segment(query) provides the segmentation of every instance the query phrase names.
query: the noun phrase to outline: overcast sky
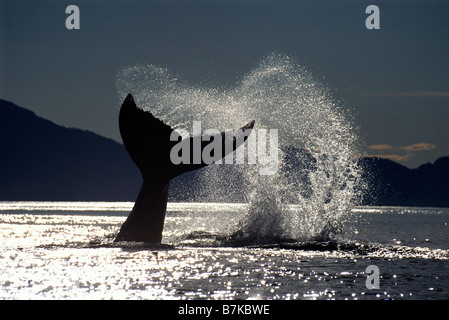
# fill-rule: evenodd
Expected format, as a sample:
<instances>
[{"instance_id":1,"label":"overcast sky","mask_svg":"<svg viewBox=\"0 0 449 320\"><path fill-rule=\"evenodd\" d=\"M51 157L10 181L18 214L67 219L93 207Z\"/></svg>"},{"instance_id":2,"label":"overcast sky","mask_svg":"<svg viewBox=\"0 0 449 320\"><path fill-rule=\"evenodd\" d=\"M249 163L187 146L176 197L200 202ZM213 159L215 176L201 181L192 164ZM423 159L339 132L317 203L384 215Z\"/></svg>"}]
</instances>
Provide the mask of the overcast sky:
<instances>
[{"instance_id":1,"label":"overcast sky","mask_svg":"<svg viewBox=\"0 0 449 320\"><path fill-rule=\"evenodd\" d=\"M117 122L120 103L117 94L116 77L121 68L138 64L163 65L190 82L231 87L266 56L274 52L282 52L294 58L323 80L354 113L356 122L366 144L365 154L385 156L410 167L434 161L440 156L449 155L449 1L248 1L128 1L12 1L0 0L0 98L11 101L61 125L90 130L121 142ZM365 8L372 3L380 8L380 30L367 30ZM80 8L80 30L66 29L66 7L73 4Z\"/></svg>"}]
</instances>

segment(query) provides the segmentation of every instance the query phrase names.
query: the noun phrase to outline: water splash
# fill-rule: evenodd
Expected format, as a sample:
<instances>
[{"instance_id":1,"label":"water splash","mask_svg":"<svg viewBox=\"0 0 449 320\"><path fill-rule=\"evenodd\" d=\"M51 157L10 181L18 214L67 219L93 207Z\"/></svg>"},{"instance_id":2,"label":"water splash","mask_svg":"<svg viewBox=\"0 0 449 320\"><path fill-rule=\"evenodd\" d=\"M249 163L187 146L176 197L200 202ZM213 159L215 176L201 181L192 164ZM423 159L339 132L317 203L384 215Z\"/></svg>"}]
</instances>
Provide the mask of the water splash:
<instances>
[{"instance_id":1,"label":"water splash","mask_svg":"<svg viewBox=\"0 0 449 320\"><path fill-rule=\"evenodd\" d=\"M184 83L163 68L155 66L137 66L123 69L118 75L117 86L121 99L128 93L134 94L137 104L176 129L182 128L191 131L193 121L201 121L203 129L214 128L221 130L234 128L254 119L257 128L278 129L280 167L277 174L270 176L261 176L254 165L234 165L232 171L233 181L240 181L242 177L248 205L247 213L240 224L240 229L234 235L257 242L273 238L302 240L307 239L326 239L340 231L348 214L353 206L360 174L354 157L357 152L357 138L344 109L335 102L329 89L314 78L308 70L285 55L273 54L265 59L254 69L244 76L239 85L231 89L207 88ZM214 181L221 180L213 166L202 175L201 188L206 188L214 194ZM285 208L287 202L298 204L300 209L293 213ZM239 188L231 182L228 188Z\"/></svg>"}]
</instances>

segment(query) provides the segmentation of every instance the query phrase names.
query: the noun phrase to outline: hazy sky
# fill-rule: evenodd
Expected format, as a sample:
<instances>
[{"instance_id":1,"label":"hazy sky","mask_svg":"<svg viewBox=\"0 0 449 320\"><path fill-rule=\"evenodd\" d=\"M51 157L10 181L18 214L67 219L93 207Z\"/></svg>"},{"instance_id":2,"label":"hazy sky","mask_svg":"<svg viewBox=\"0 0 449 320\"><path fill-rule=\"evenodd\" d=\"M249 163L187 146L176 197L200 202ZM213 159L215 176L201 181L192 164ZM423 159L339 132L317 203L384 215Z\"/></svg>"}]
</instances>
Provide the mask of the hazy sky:
<instances>
[{"instance_id":1,"label":"hazy sky","mask_svg":"<svg viewBox=\"0 0 449 320\"><path fill-rule=\"evenodd\" d=\"M348 107L352 109L366 145L364 152L373 155L384 155L412 168L449 153L449 1L248 1L167 1L77 1L0 1L0 98L11 101L61 125L90 130L121 142L117 122L119 103L116 87L116 76L121 67L150 64L165 66L188 81L211 85L232 86L266 56L274 52L282 52L294 58L325 82ZM380 30L369 30L365 27L366 7L373 4L380 8ZM80 8L80 30L66 29L66 7L73 4Z\"/></svg>"}]
</instances>

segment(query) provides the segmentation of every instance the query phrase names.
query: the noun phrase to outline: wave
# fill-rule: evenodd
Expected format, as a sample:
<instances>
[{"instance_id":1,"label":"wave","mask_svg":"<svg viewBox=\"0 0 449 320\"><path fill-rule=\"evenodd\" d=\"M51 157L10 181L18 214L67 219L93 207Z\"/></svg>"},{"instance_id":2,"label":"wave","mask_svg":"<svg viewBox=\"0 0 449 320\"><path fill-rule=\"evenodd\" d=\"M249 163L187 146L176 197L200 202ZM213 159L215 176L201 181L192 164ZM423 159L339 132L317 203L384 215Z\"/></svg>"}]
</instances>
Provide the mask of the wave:
<instances>
[{"instance_id":1,"label":"wave","mask_svg":"<svg viewBox=\"0 0 449 320\"><path fill-rule=\"evenodd\" d=\"M344 257L345 256L353 258L357 257L364 258L400 259L411 258L445 260L449 260L449 250L443 249L432 249L425 247L415 247L396 245L389 245L365 241L341 240L311 240L299 241L290 238L274 237L267 237L263 239L258 239L246 237L239 232L230 235L228 234L211 233L202 231L195 231L178 237L178 242L172 247L177 249L194 248L245 248L249 250L254 249L268 249L300 251L310 254L324 254L328 256Z\"/></svg>"}]
</instances>

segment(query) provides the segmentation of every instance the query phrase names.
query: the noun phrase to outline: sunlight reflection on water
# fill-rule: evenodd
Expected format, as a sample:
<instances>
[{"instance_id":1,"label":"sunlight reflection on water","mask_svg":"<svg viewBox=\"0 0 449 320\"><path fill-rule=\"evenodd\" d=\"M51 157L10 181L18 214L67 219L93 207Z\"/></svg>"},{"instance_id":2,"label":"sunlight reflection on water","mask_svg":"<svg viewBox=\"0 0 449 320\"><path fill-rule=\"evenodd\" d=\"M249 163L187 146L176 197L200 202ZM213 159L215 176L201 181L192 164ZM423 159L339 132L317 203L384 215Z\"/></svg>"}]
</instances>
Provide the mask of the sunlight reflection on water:
<instances>
[{"instance_id":1,"label":"sunlight reflection on water","mask_svg":"<svg viewBox=\"0 0 449 320\"><path fill-rule=\"evenodd\" d=\"M231 204L169 204L164 242L176 246L154 248L137 245L112 244L112 240L130 208L128 203L125 210L99 210L92 216L93 204L75 204L69 208L85 208L80 211L67 210L57 211L58 203L44 206L51 209L32 211L2 203L0 218L0 298L5 299L399 299L422 298L439 299L448 297L447 285L449 281L448 250L440 247L435 234L422 235L431 239L436 248L371 243L377 239L364 227L376 225L378 239L392 237L385 223L379 228L383 216L389 224L408 215L399 213L395 215L386 209L378 208L376 212L362 213L366 217L349 230L358 229L360 238L364 235L371 237L352 241L346 250L343 245L337 248L323 244L320 249L292 244L268 246L225 247L216 242L214 235L230 230L238 224L242 206ZM365 268L373 263L381 269L381 286L379 290L368 290L365 285L366 277ZM436 216L428 212L419 216L420 225L424 228L422 216L427 214L434 231L447 232L447 210ZM419 237L415 231L410 230L410 236ZM27 204L41 209L44 205ZM418 218L413 213L411 221ZM108 204L116 208L121 206Z\"/></svg>"}]
</instances>

